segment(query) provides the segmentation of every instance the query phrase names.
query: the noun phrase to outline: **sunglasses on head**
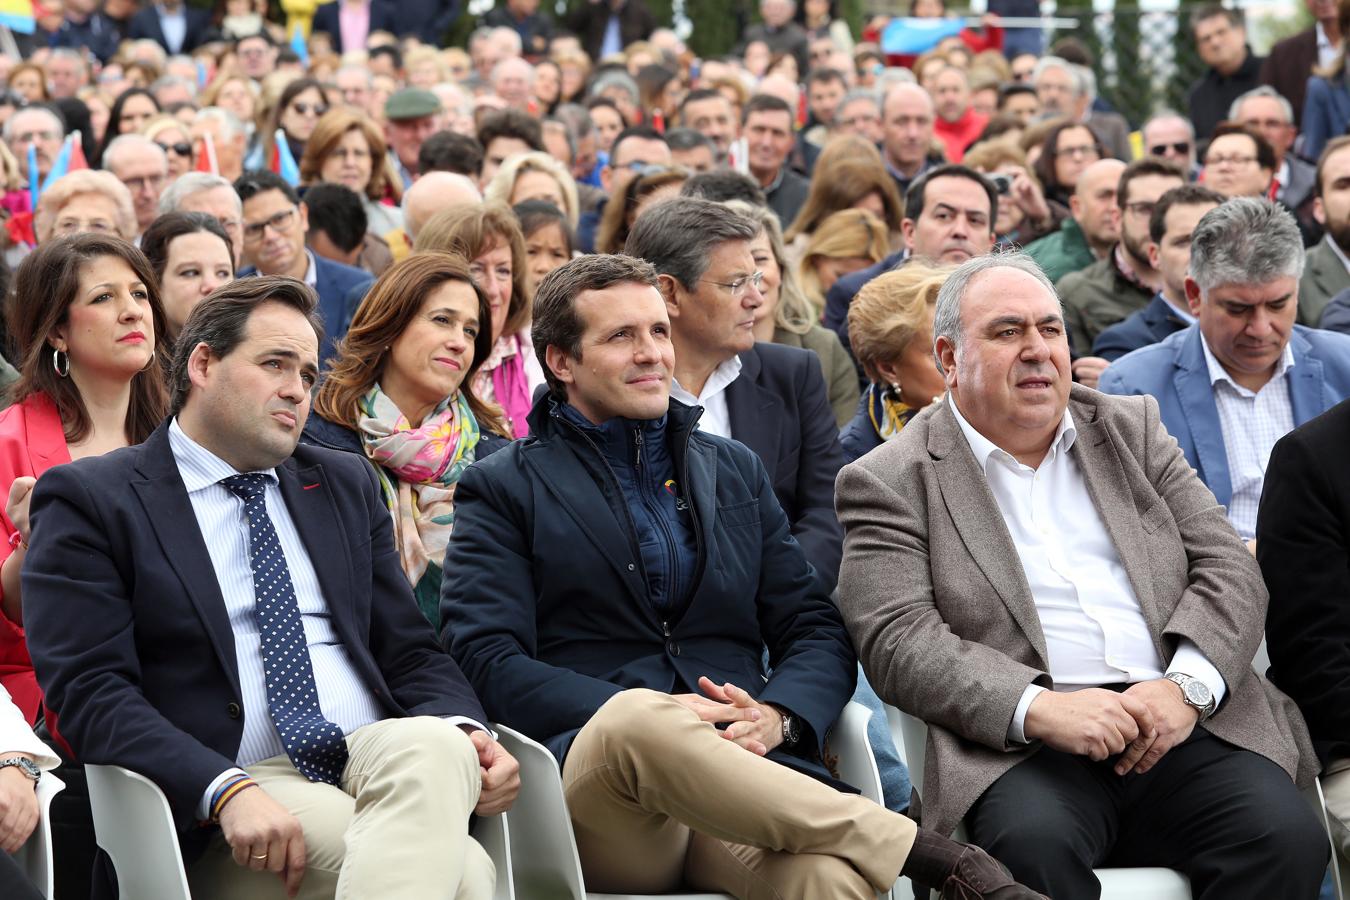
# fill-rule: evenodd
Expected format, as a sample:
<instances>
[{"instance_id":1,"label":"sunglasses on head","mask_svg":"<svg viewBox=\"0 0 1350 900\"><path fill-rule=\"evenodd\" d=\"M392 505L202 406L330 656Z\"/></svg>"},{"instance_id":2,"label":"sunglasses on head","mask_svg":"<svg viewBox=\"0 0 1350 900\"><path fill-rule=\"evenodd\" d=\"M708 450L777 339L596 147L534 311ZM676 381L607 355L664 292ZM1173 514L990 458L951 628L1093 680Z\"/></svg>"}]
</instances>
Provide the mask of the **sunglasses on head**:
<instances>
[{"instance_id":1,"label":"sunglasses on head","mask_svg":"<svg viewBox=\"0 0 1350 900\"><path fill-rule=\"evenodd\" d=\"M1149 147L1149 154L1157 156L1165 155L1169 149L1178 154L1189 154L1191 147L1190 142L1174 142L1176 143L1154 145Z\"/></svg>"}]
</instances>

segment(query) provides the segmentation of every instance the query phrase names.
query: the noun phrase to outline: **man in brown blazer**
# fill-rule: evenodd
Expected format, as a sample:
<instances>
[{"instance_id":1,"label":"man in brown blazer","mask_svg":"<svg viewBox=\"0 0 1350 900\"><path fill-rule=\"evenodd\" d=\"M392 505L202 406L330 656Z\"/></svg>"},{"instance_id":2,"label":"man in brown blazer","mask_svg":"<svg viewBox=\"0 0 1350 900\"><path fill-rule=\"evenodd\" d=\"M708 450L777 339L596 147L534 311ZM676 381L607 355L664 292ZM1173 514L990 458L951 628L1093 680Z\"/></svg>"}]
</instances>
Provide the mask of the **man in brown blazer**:
<instances>
[{"instance_id":1,"label":"man in brown blazer","mask_svg":"<svg viewBox=\"0 0 1350 900\"><path fill-rule=\"evenodd\" d=\"M1293 783L1310 781L1317 767L1303 722L1291 701L1253 672L1250 662L1261 638L1267 595L1255 562L1161 424L1153 397L1109 397L1072 383L1061 307L1048 281L1029 257L1014 254L971 259L950 276L937 299L934 349L950 393L913 420L897 438L841 471L836 503L846 534L839 601L867 675L881 697L930 724L923 792L923 825L948 834L964 818L974 841L1009 866L1016 879L1055 898L1096 898L1095 866L1166 866L1187 874L1196 898L1314 898L1327 863L1328 842Z\"/></svg>"}]
</instances>

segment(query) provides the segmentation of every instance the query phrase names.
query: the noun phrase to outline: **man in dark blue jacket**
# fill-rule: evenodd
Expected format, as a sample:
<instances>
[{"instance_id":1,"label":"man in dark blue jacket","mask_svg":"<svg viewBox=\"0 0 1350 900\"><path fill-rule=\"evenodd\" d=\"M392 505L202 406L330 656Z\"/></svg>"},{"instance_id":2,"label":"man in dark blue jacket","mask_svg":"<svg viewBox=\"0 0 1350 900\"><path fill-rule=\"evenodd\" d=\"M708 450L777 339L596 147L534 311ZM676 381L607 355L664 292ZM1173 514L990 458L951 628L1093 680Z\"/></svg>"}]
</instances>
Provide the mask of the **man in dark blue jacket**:
<instances>
[{"instance_id":1,"label":"man in dark blue jacket","mask_svg":"<svg viewBox=\"0 0 1350 900\"><path fill-rule=\"evenodd\" d=\"M952 897L1029 898L984 853L916 829L912 821L837 787L826 766L825 739L853 689L856 660L840 618L793 537L761 461L744 446L695 428L702 410L669 399L674 360L670 321L651 265L625 256L585 256L549 274L536 295L532 335L550 387L530 415L531 435L467 469L457 486L455 531L447 554L442 592L443 642L476 687L489 716L547 745L558 758L588 888L621 893L664 893L684 886L745 896L868 898L889 889L901 872ZM767 645L772 669L765 671L761 654Z\"/></svg>"}]
</instances>

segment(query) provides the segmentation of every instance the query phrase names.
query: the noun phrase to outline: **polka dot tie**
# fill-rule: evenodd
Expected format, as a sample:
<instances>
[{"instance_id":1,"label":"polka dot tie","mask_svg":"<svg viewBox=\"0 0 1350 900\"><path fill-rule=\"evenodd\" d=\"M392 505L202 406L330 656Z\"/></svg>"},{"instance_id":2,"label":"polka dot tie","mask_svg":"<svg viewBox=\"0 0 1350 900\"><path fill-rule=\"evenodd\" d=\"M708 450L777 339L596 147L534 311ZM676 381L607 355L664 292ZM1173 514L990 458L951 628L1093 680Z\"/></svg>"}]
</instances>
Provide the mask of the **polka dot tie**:
<instances>
[{"instance_id":1,"label":"polka dot tie","mask_svg":"<svg viewBox=\"0 0 1350 900\"><path fill-rule=\"evenodd\" d=\"M286 559L265 504L266 475L256 473L231 476L219 482L243 501L249 520L251 565L256 598L254 613L260 635L268 702L271 715L288 755L298 771L311 780L340 785L348 754L342 729L324 717L318 701L317 688L298 604Z\"/></svg>"}]
</instances>

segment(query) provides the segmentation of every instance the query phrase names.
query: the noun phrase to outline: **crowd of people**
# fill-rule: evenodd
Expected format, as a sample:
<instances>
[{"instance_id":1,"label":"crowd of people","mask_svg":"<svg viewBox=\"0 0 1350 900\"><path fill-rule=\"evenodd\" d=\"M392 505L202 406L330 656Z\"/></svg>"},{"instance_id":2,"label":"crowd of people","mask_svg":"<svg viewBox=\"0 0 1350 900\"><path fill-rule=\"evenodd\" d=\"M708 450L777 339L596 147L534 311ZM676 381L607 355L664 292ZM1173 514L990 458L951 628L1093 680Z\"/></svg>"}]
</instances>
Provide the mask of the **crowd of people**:
<instances>
[{"instance_id":1,"label":"crowd of people","mask_svg":"<svg viewBox=\"0 0 1350 900\"><path fill-rule=\"evenodd\" d=\"M464 14L456 0L345 0L188 6L181 0L38 0L33 34L10 34L0 55L0 385L0 525L0 895L39 898L12 855L35 830L41 774L56 768L67 787L51 806L58 898L116 897L117 873L95 843L84 764L119 765L152 779L172 808L194 897L491 897L499 871L469 833L470 817L508 811L521 788L519 768L491 728L509 725L556 755L587 887L626 894L696 889L744 897L871 898L904 877L949 899L1095 898L1099 866L1176 868L1198 898L1310 898L1324 890L1329 853L1350 849L1350 483L1334 461L1350 442L1350 0L1307 0L1314 25L1254 55L1240 10L1204 5L1185 22L1205 70L1181 109L1130 122L1097 94L1092 53L1072 36L1047 45L1032 0L998 0L971 26L933 0L851 30L831 0L760 0L732 53L701 58L641 0L585 0L558 17L535 0L499 0L458 47L444 38ZM884 806L839 781L830 730L850 700L867 705ZM925 779L913 784L887 728L886 703L928 723ZM1299 792L1319 776L1333 827L1332 845Z\"/></svg>"}]
</instances>

